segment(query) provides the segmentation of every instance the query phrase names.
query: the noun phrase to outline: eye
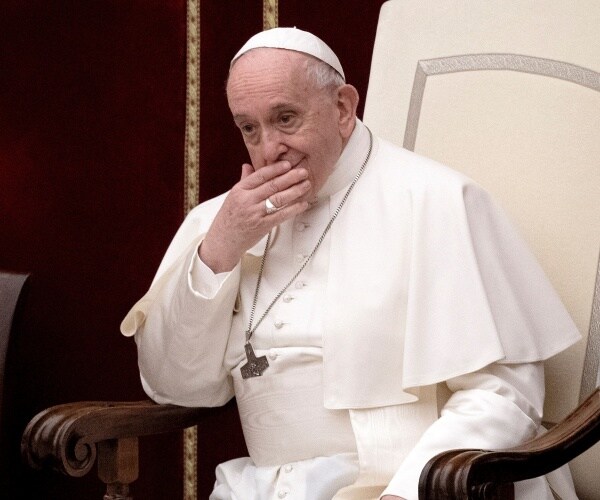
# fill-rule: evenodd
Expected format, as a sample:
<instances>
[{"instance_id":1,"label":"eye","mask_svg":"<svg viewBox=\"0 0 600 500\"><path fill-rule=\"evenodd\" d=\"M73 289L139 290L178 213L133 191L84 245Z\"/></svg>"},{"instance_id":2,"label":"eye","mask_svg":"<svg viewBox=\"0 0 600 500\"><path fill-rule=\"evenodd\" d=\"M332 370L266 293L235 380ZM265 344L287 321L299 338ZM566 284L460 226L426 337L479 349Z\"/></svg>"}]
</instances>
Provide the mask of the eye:
<instances>
[{"instance_id":1,"label":"eye","mask_svg":"<svg viewBox=\"0 0 600 500\"><path fill-rule=\"evenodd\" d=\"M240 124L239 127L241 131L244 135L251 135L255 130L255 129L254 125L246 123L247 124Z\"/></svg>"},{"instance_id":2,"label":"eye","mask_svg":"<svg viewBox=\"0 0 600 500\"><path fill-rule=\"evenodd\" d=\"M282 113L278 118L280 124L284 126L289 126L293 124L295 119L295 115L292 113Z\"/></svg>"}]
</instances>

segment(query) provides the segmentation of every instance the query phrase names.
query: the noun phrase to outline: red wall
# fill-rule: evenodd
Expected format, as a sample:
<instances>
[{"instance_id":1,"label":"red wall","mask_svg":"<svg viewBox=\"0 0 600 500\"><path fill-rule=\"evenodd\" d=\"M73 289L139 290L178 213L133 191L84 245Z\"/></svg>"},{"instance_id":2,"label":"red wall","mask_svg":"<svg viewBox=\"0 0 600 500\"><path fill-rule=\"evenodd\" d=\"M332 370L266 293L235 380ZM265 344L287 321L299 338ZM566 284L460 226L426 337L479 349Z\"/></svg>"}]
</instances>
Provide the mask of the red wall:
<instances>
[{"instance_id":1,"label":"red wall","mask_svg":"<svg viewBox=\"0 0 600 500\"><path fill-rule=\"evenodd\" d=\"M3 0L0 4L0 268L33 273L23 321L11 343L6 378L5 414L2 418L1 497L59 499L101 498L103 488L93 473L82 479L65 478L53 472L35 472L22 465L18 452L19 438L28 420L47 406L75 400L132 400L145 398L139 383L134 342L119 335L118 324L128 309L146 290L163 253L183 216L183 149L185 110L185 0ZM262 1L206 0L201 1L201 199L217 195L236 181L246 153L229 115L223 90L230 58L250 35L262 28ZM349 79L364 97L380 1L279 0L280 25L293 25L320 34L338 54ZM133 485L137 499L181 498L181 447L179 434L141 440L141 478ZM199 499L207 498L212 483L215 463L241 453L234 407L217 412L200 426Z\"/></svg>"}]
</instances>

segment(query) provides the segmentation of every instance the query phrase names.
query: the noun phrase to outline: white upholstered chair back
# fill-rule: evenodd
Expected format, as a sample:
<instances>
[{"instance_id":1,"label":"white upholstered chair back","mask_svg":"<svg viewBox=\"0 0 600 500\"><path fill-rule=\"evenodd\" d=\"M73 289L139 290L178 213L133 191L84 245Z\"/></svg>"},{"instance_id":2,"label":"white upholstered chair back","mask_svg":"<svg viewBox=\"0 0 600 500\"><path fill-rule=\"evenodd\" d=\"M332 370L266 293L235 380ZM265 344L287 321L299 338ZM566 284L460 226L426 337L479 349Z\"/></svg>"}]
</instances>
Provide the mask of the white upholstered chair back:
<instances>
[{"instance_id":1,"label":"white upholstered chair back","mask_svg":"<svg viewBox=\"0 0 600 500\"><path fill-rule=\"evenodd\" d=\"M585 340L547 362L546 422L557 422L578 405L580 395L587 395L600 380L598 363L600 348L600 312L596 312L583 384L582 377L596 280L600 245L600 2L593 0L537 0L388 0L381 9L363 120L376 134L466 173L490 191L511 217L535 253L583 335ZM600 498L600 444L571 464L580 498Z\"/></svg>"}]
</instances>

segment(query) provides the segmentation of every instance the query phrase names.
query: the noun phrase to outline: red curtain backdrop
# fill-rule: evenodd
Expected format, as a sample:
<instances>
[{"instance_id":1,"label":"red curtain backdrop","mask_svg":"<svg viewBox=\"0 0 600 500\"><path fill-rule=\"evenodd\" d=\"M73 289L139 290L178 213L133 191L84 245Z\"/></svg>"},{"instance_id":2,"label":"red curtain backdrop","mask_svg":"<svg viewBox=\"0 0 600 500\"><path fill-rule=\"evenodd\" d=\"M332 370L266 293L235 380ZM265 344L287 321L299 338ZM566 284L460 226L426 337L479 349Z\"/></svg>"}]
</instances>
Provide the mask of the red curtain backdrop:
<instances>
[{"instance_id":1,"label":"red curtain backdrop","mask_svg":"<svg viewBox=\"0 0 600 500\"><path fill-rule=\"evenodd\" d=\"M67 478L53 472L32 471L20 463L19 438L28 420L47 406L78 400L133 400L146 398L140 387L134 342L119 335L118 326L126 311L146 290L168 244L183 217L186 0L3 0L0 4L0 269L33 273L22 324L10 344L0 440L0 496L10 498L61 500L102 498L104 488L93 472L83 479ZM203 201L224 191L239 178L239 167L248 157L228 112L224 88L230 58L250 35L262 29L262 0L201 0L201 120L200 197ZM279 24L310 30L323 37L340 56L349 81L357 86L364 101L380 1L279 0ZM132 485L135 499L182 498L181 438L179 434L140 440L141 478ZM199 500L209 497L216 463L244 452L234 406L229 406L208 417L199 427Z\"/></svg>"},{"instance_id":2,"label":"red curtain backdrop","mask_svg":"<svg viewBox=\"0 0 600 500\"><path fill-rule=\"evenodd\" d=\"M21 465L18 440L29 418L49 405L78 400L133 400L145 398L139 382L134 344L119 336L119 321L148 284L172 234L182 218L183 147L185 107L185 0L60 0L2 0L0 12L0 268L33 273L22 327L12 342L7 377L10 399L5 406L2 481L2 498L47 499L102 499L103 487L93 472L83 479L66 478L54 473L37 473ZM178 467L160 467L160 443L154 447L154 459L147 459L146 450L154 443L142 443L142 468L159 480L157 493L140 482L138 498L171 498L167 491L181 489ZM177 461L179 453L169 454L169 460Z\"/></svg>"}]
</instances>

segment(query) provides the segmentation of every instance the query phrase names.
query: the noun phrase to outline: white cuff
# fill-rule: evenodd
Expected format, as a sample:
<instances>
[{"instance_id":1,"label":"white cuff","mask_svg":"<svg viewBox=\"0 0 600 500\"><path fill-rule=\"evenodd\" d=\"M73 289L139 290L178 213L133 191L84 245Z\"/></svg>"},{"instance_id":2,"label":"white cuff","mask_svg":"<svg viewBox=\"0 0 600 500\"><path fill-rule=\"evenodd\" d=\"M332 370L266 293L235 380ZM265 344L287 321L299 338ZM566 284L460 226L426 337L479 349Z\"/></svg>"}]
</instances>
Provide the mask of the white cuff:
<instances>
[{"instance_id":1,"label":"white cuff","mask_svg":"<svg viewBox=\"0 0 600 500\"><path fill-rule=\"evenodd\" d=\"M199 297L206 299L212 299L217 295L223 284L233 271L220 273L216 274L200 259L199 254L200 242L193 255L190 263L188 284L192 292Z\"/></svg>"}]
</instances>

